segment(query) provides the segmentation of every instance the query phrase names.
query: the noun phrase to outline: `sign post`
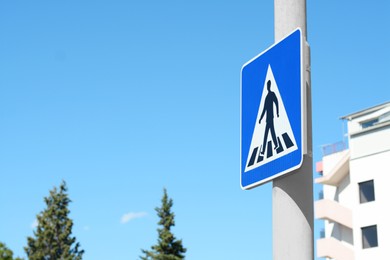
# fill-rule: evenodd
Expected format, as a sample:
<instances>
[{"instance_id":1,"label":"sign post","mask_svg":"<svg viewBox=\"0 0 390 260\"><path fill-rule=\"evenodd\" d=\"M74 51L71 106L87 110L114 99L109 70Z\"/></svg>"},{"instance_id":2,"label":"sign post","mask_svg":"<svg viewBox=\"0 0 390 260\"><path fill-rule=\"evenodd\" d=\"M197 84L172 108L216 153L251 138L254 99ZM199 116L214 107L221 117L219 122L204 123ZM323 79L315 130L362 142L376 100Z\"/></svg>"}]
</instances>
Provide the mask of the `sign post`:
<instances>
[{"instance_id":1,"label":"sign post","mask_svg":"<svg viewBox=\"0 0 390 260\"><path fill-rule=\"evenodd\" d=\"M303 159L302 166L291 174L273 180L273 260L279 260L291 259L310 260L314 259L313 240L313 228L314 224L313 203L312 133L311 104L311 86L310 63L310 52L308 44L306 42L307 35L306 30L306 0L274 0L275 34L275 41L278 41L297 27L301 27L305 46L303 49L305 82L304 87L304 140L307 150L304 154Z\"/></svg>"},{"instance_id":2,"label":"sign post","mask_svg":"<svg viewBox=\"0 0 390 260\"><path fill-rule=\"evenodd\" d=\"M310 50L306 40L306 0L274 0L275 10L275 44L245 64L241 72L241 185L242 189L250 189L272 180L273 184L272 194L273 202L273 260L295 259L304 260L314 260L313 239L313 228L314 224L313 209L312 142Z\"/></svg>"}]
</instances>

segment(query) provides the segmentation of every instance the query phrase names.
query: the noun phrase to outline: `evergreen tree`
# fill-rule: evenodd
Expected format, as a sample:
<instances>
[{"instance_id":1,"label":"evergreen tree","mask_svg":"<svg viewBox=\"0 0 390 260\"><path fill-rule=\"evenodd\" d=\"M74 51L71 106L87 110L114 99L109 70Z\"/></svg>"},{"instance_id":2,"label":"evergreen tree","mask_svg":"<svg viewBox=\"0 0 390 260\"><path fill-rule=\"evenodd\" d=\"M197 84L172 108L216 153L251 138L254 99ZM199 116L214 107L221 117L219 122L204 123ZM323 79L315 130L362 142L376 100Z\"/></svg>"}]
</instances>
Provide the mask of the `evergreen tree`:
<instances>
[{"instance_id":1,"label":"evergreen tree","mask_svg":"<svg viewBox=\"0 0 390 260\"><path fill-rule=\"evenodd\" d=\"M9 249L4 243L0 242L0 260L23 260L20 258L13 258L13 254L12 250Z\"/></svg>"},{"instance_id":2,"label":"evergreen tree","mask_svg":"<svg viewBox=\"0 0 390 260\"><path fill-rule=\"evenodd\" d=\"M182 240L176 240L175 236L172 234L171 229L175 224L174 218L175 216L173 212L171 212L171 208L173 205L173 201L168 197L166 189L164 189L164 193L162 199L162 203L161 208L155 208L157 214L160 219L158 223L161 227L157 229L158 233L158 241L157 245L151 246L152 251L146 250L141 251L146 255L141 257L142 260L177 260L184 259L184 254L186 251L182 244Z\"/></svg>"},{"instance_id":3,"label":"evergreen tree","mask_svg":"<svg viewBox=\"0 0 390 260\"><path fill-rule=\"evenodd\" d=\"M28 245L24 248L27 255L30 260L81 260L84 250L79 249L80 246L78 242L76 244L76 238L71 236L73 224L73 220L68 217L70 211L68 207L71 201L68 197L66 184L63 180L58 190L55 186L50 192L50 195L44 199L47 208L37 215L38 226L34 232L34 238L28 236Z\"/></svg>"}]
</instances>

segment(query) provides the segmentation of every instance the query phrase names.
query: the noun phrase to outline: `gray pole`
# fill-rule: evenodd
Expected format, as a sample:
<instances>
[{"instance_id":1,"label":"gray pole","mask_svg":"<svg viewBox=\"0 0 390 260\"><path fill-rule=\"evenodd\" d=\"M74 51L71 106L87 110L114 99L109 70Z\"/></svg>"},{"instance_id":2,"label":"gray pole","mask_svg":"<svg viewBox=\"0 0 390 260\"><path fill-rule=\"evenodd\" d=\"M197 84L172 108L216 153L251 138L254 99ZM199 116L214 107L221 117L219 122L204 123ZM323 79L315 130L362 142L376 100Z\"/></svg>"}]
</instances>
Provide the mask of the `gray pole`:
<instances>
[{"instance_id":1,"label":"gray pole","mask_svg":"<svg viewBox=\"0 0 390 260\"><path fill-rule=\"evenodd\" d=\"M307 136L306 146L306 153L304 156L302 167L292 173L281 177L273 181L273 260L310 260L314 259L313 241L313 201L312 136L311 103L310 59L310 52L309 47L306 42L307 35L306 22L306 0L274 0L275 16L275 41L279 41L298 27L301 27L304 44L304 68L306 69L305 76L306 85L304 91L304 98L306 110L306 122L304 125L304 136Z\"/></svg>"}]
</instances>

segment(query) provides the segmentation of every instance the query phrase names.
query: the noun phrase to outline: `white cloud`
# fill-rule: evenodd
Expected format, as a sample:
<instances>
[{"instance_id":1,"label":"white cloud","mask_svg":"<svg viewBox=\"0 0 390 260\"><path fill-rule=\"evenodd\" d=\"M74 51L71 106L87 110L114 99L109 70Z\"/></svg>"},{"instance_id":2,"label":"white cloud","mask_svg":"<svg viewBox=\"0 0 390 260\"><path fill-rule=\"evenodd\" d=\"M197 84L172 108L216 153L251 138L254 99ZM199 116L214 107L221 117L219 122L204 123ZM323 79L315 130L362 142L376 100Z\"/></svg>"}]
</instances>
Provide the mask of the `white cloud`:
<instances>
[{"instance_id":1,"label":"white cloud","mask_svg":"<svg viewBox=\"0 0 390 260\"><path fill-rule=\"evenodd\" d=\"M85 226L83 227L84 231L89 231L90 229L90 227L89 226Z\"/></svg>"},{"instance_id":2,"label":"white cloud","mask_svg":"<svg viewBox=\"0 0 390 260\"><path fill-rule=\"evenodd\" d=\"M139 218L145 217L148 214L145 212L131 212L124 214L121 218L121 223L124 224L132 220Z\"/></svg>"},{"instance_id":3,"label":"white cloud","mask_svg":"<svg viewBox=\"0 0 390 260\"><path fill-rule=\"evenodd\" d=\"M38 224L38 220L36 219L32 222L31 227L33 229L37 228Z\"/></svg>"}]
</instances>

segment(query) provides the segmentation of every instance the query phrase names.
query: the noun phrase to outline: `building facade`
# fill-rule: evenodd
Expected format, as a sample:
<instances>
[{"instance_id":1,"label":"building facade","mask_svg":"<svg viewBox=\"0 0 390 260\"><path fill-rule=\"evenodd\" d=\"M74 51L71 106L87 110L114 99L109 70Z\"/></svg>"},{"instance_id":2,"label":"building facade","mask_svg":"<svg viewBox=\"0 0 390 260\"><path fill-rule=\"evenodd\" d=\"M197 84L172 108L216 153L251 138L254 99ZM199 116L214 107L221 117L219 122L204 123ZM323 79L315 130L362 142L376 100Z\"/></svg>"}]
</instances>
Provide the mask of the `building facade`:
<instances>
[{"instance_id":1,"label":"building facade","mask_svg":"<svg viewBox=\"0 0 390 260\"><path fill-rule=\"evenodd\" d=\"M390 145L390 102L348 115L341 119L347 120L349 149L338 149L324 154L321 162L317 163L317 171L323 175L314 181L323 185L323 197L315 202L315 218L324 220L324 227L323 237L317 240L317 256L328 259L345 260L373 260L390 259Z\"/></svg>"}]
</instances>

